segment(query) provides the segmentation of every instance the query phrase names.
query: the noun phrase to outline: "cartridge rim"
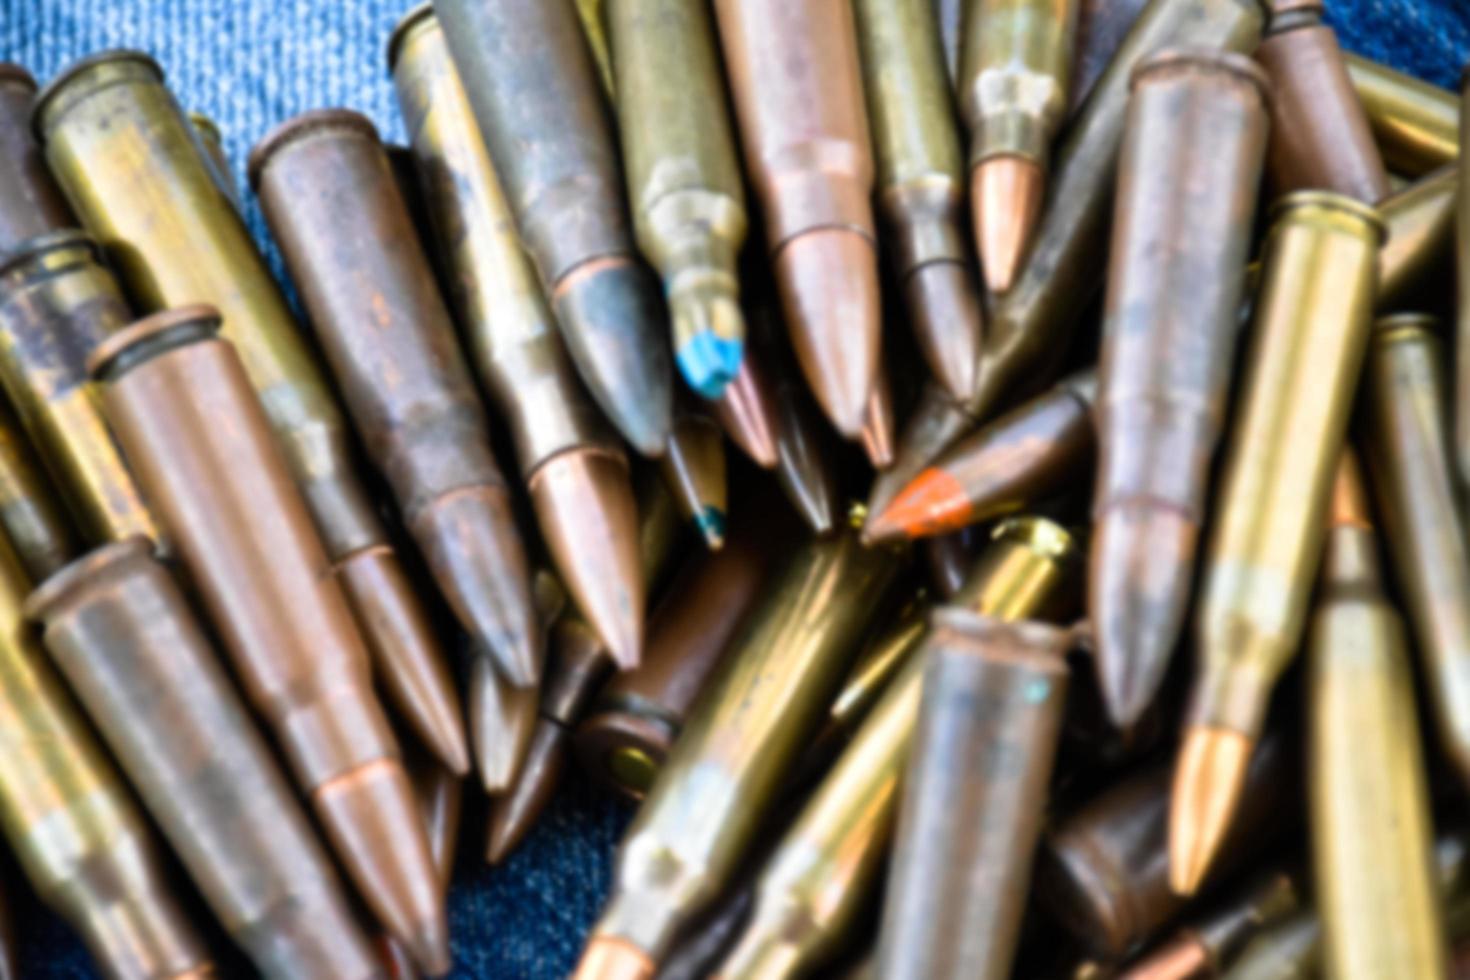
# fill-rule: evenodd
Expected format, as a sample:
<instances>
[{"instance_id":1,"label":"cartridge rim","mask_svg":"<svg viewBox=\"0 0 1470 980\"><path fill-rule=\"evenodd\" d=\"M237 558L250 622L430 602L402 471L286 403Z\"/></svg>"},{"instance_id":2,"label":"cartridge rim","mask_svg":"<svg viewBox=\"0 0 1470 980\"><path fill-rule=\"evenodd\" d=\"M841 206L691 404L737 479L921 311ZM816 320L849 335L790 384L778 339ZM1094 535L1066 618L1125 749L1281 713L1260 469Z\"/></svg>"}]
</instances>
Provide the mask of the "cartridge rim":
<instances>
[{"instance_id":1,"label":"cartridge rim","mask_svg":"<svg viewBox=\"0 0 1470 980\"><path fill-rule=\"evenodd\" d=\"M1299 28L1318 25L1325 15L1326 7L1324 0L1268 0L1265 4L1269 18L1263 35L1270 36L1288 32Z\"/></svg>"},{"instance_id":2,"label":"cartridge rim","mask_svg":"<svg viewBox=\"0 0 1470 980\"><path fill-rule=\"evenodd\" d=\"M304 112L276 126L260 139L250 153L247 164L247 173L252 189L257 189L264 171L274 156L289 145L314 133L333 129L357 133L375 142L381 142L378 130L370 118L360 112L345 108L325 108Z\"/></svg>"},{"instance_id":3,"label":"cartridge rim","mask_svg":"<svg viewBox=\"0 0 1470 980\"><path fill-rule=\"evenodd\" d=\"M1404 331L1417 331L1439 337L1443 329L1443 319L1430 313L1413 311L1399 311L1377 317L1373 322L1372 331L1376 337Z\"/></svg>"},{"instance_id":4,"label":"cartridge rim","mask_svg":"<svg viewBox=\"0 0 1470 980\"><path fill-rule=\"evenodd\" d=\"M89 589L100 586L111 580L118 571L141 560L151 560L154 553L152 542L144 535L135 535L97 547L67 564L47 578L29 594L23 605L23 612L28 621L43 622L50 611Z\"/></svg>"},{"instance_id":5,"label":"cartridge rim","mask_svg":"<svg viewBox=\"0 0 1470 980\"><path fill-rule=\"evenodd\" d=\"M930 612L931 631L946 630L970 640L984 642L984 648L945 651L972 657L1023 662L1038 669L1064 675L1070 672L1064 655L1073 645L1073 631L1039 620L1008 621L976 612L960 606L940 606Z\"/></svg>"},{"instance_id":6,"label":"cartridge rim","mask_svg":"<svg viewBox=\"0 0 1470 980\"><path fill-rule=\"evenodd\" d=\"M135 49L118 48L99 52L76 61L48 82L36 95L32 107L30 121L34 136L43 146L46 141L47 120L59 96L96 69L118 62L136 62L153 74L160 85L165 79L165 72L156 60L146 53Z\"/></svg>"},{"instance_id":7,"label":"cartridge rim","mask_svg":"<svg viewBox=\"0 0 1470 980\"><path fill-rule=\"evenodd\" d=\"M1268 108L1274 97L1273 89L1268 75L1254 59L1236 52L1198 47L1163 47L1136 65L1130 74L1129 87L1132 92L1148 75L1181 66L1210 69L1244 78L1256 87Z\"/></svg>"},{"instance_id":8,"label":"cartridge rim","mask_svg":"<svg viewBox=\"0 0 1470 980\"><path fill-rule=\"evenodd\" d=\"M1040 554L1053 559L1065 559L1074 556L1077 551L1077 537L1063 525L1046 517L1036 516L1008 517L997 524L991 534L992 541L1007 540L1023 544Z\"/></svg>"},{"instance_id":9,"label":"cartridge rim","mask_svg":"<svg viewBox=\"0 0 1470 980\"><path fill-rule=\"evenodd\" d=\"M1322 189L1298 190L1281 197L1268 210L1268 220L1274 225L1284 220L1293 211L1309 208L1317 208L1339 212L1361 222L1372 232L1377 244L1381 245L1387 236L1387 225L1378 209L1346 194Z\"/></svg>"},{"instance_id":10,"label":"cartridge rim","mask_svg":"<svg viewBox=\"0 0 1470 980\"><path fill-rule=\"evenodd\" d=\"M411 36L421 30L427 30L431 23L438 24L431 0L426 0L408 11L398 22L387 41L385 52L388 70L390 74L394 72L403 49Z\"/></svg>"},{"instance_id":11,"label":"cartridge rim","mask_svg":"<svg viewBox=\"0 0 1470 980\"><path fill-rule=\"evenodd\" d=\"M158 312L136 321L98 345L87 358L87 372L95 381L106 382L115 380L135 367L163 353L192 343L215 338L220 326L222 316L216 308L207 304L194 304Z\"/></svg>"},{"instance_id":12,"label":"cartridge rim","mask_svg":"<svg viewBox=\"0 0 1470 980\"><path fill-rule=\"evenodd\" d=\"M5 278L19 269L55 252L73 249L85 249L93 261L102 262L102 252L100 244L84 230L75 228L64 228L47 231L23 241L12 249L0 255L0 278Z\"/></svg>"},{"instance_id":13,"label":"cartridge rim","mask_svg":"<svg viewBox=\"0 0 1470 980\"><path fill-rule=\"evenodd\" d=\"M37 83L33 75L23 66L17 63L9 62L0 62L0 84L9 83L16 83L26 87L33 91L37 89Z\"/></svg>"}]
</instances>

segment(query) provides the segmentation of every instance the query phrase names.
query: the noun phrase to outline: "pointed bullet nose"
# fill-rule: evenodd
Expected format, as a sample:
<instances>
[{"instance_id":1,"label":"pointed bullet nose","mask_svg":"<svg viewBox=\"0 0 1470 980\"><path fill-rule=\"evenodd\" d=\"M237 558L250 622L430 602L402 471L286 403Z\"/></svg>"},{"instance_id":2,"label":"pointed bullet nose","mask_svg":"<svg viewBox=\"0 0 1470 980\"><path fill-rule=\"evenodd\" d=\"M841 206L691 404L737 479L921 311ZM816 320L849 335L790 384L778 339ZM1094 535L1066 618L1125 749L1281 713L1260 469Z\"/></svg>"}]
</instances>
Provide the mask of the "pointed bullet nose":
<instances>
[{"instance_id":1,"label":"pointed bullet nose","mask_svg":"<svg viewBox=\"0 0 1470 980\"><path fill-rule=\"evenodd\" d=\"M896 495L883 511L869 518L864 528L864 537L877 542L885 542L929 537L961 530L972 523L972 509L963 485L945 470L931 467L922 471Z\"/></svg>"},{"instance_id":2,"label":"pointed bullet nose","mask_svg":"<svg viewBox=\"0 0 1470 980\"><path fill-rule=\"evenodd\" d=\"M930 466L964 434L974 428L973 417L938 385L931 383L925 387L918 405L913 409L896 444L894 462L889 468L878 473L870 490L867 506L869 513L880 513L887 509L899 492L909 485L919 473Z\"/></svg>"},{"instance_id":3,"label":"pointed bullet nose","mask_svg":"<svg viewBox=\"0 0 1470 980\"><path fill-rule=\"evenodd\" d=\"M845 439L860 440L881 354L881 319L876 252L871 241L851 229L824 228L800 234L783 245L776 257L776 273L791 340L806 379L824 413Z\"/></svg>"},{"instance_id":4,"label":"pointed bullet nose","mask_svg":"<svg viewBox=\"0 0 1470 980\"><path fill-rule=\"evenodd\" d=\"M958 262L929 262L912 272L903 284L914 331L925 360L936 380L957 400L966 401L973 395L983 334L982 308L973 270Z\"/></svg>"},{"instance_id":5,"label":"pointed bullet nose","mask_svg":"<svg viewBox=\"0 0 1470 980\"><path fill-rule=\"evenodd\" d=\"M566 730L551 720L543 718L538 723L519 775L512 789L494 803L490 818L486 858L490 865L499 865L523 842L554 795L566 763L569 736Z\"/></svg>"},{"instance_id":6,"label":"pointed bullet nose","mask_svg":"<svg viewBox=\"0 0 1470 980\"><path fill-rule=\"evenodd\" d=\"M841 514L836 478L827 444L830 438L804 392L789 386L776 391L778 461L774 474L783 492L806 524L819 536L832 533Z\"/></svg>"},{"instance_id":7,"label":"pointed bullet nose","mask_svg":"<svg viewBox=\"0 0 1470 980\"><path fill-rule=\"evenodd\" d=\"M1252 739L1236 731L1216 727L1194 726L1187 731L1177 762L1171 800L1169 831L1170 886L1178 895L1189 896L1197 891L1215 860L1227 834L1236 811L1254 744Z\"/></svg>"},{"instance_id":8,"label":"pointed bullet nose","mask_svg":"<svg viewBox=\"0 0 1470 980\"><path fill-rule=\"evenodd\" d=\"M442 915L423 923L415 930L412 942L406 946L407 952L423 974L429 977L441 977L449 972L453 963L447 919Z\"/></svg>"},{"instance_id":9,"label":"pointed bullet nose","mask_svg":"<svg viewBox=\"0 0 1470 980\"><path fill-rule=\"evenodd\" d=\"M728 436L759 466L765 469L773 469L779 464L776 413L755 353L747 351L742 361L740 370L711 408Z\"/></svg>"},{"instance_id":10,"label":"pointed bullet nose","mask_svg":"<svg viewBox=\"0 0 1470 980\"><path fill-rule=\"evenodd\" d=\"M511 685L482 657L476 657L471 667L468 712L473 746L484 789L490 796L498 796L509 788L519 771L538 717L539 693L536 688L519 688Z\"/></svg>"},{"instance_id":11,"label":"pointed bullet nose","mask_svg":"<svg viewBox=\"0 0 1470 980\"><path fill-rule=\"evenodd\" d=\"M640 559L638 514L626 461L621 455L596 448L583 448L559 453L540 466L530 478L531 495L544 540L575 603L623 669L635 667L641 655L645 609L644 577Z\"/></svg>"},{"instance_id":12,"label":"pointed bullet nose","mask_svg":"<svg viewBox=\"0 0 1470 980\"><path fill-rule=\"evenodd\" d=\"M881 471L893 465L895 458L894 431L895 425L890 385L885 371L881 368L870 398L861 442L864 452L873 468Z\"/></svg>"},{"instance_id":13,"label":"pointed bullet nose","mask_svg":"<svg viewBox=\"0 0 1470 980\"><path fill-rule=\"evenodd\" d=\"M690 408L677 414L667 453L660 462L661 471L684 519L695 524L707 546L716 551L723 543L728 488L724 444L720 428L703 412Z\"/></svg>"},{"instance_id":14,"label":"pointed bullet nose","mask_svg":"<svg viewBox=\"0 0 1470 980\"><path fill-rule=\"evenodd\" d=\"M988 288L995 293L1004 293L1012 287L1018 274L1040 212L1044 188L1044 175L1039 165L1021 156L1002 154L986 158L973 169L971 179L971 194L976 239Z\"/></svg>"},{"instance_id":15,"label":"pointed bullet nose","mask_svg":"<svg viewBox=\"0 0 1470 980\"><path fill-rule=\"evenodd\" d=\"M664 327L666 313L656 282L645 267L625 257L606 257L586 262L562 278L554 290L554 309L569 351L591 394L617 429L640 454L654 459L663 453L672 419L673 373Z\"/></svg>"},{"instance_id":16,"label":"pointed bullet nose","mask_svg":"<svg viewBox=\"0 0 1470 980\"><path fill-rule=\"evenodd\" d=\"M653 980L656 968L651 958L645 953L623 940L605 936L594 938L585 951L572 980Z\"/></svg>"},{"instance_id":17,"label":"pointed bullet nose","mask_svg":"<svg viewBox=\"0 0 1470 980\"><path fill-rule=\"evenodd\" d=\"M706 286L674 290L669 297L675 348L675 359L685 380L694 391L707 400L720 399L726 387L738 374L744 355L744 320L736 297L727 289L712 289L706 280Z\"/></svg>"}]
</instances>

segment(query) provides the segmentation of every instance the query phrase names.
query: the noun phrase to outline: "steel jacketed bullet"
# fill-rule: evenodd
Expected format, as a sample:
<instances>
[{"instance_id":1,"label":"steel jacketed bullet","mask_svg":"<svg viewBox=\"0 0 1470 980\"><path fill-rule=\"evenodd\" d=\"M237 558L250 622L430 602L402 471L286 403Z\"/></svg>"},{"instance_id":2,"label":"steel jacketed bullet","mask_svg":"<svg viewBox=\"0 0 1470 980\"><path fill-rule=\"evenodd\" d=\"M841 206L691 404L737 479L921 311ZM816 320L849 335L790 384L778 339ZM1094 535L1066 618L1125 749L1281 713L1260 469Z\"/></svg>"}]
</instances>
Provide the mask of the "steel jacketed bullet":
<instances>
[{"instance_id":1,"label":"steel jacketed bullet","mask_svg":"<svg viewBox=\"0 0 1470 980\"><path fill-rule=\"evenodd\" d=\"M1323 519L1367 344L1382 223L1372 209L1336 192L1308 191L1291 194L1276 205L1264 250L1264 271L1235 423L1226 448L1195 617L1197 662L1174 789L1170 829L1171 877L1175 889L1190 895L1208 868L1231 821L1252 749L1262 729L1272 688L1300 645L1325 531Z\"/></svg>"},{"instance_id":2,"label":"steel jacketed bullet","mask_svg":"<svg viewBox=\"0 0 1470 980\"><path fill-rule=\"evenodd\" d=\"M859 0L854 6L877 169L876 201L891 233L891 244L915 336L932 374L958 400L970 396L982 334L982 316L979 292L963 215L965 195L962 155L952 94L942 63L939 31L930 0Z\"/></svg>"},{"instance_id":3,"label":"steel jacketed bullet","mask_svg":"<svg viewBox=\"0 0 1470 980\"><path fill-rule=\"evenodd\" d=\"M851 531L804 545L769 582L700 699L619 850L613 890L577 972L579 980L653 975L655 965L669 950L681 925L731 881L806 740L818 722L858 639L873 622L903 562L891 552L865 550Z\"/></svg>"},{"instance_id":4,"label":"steel jacketed bullet","mask_svg":"<svg viewBox=\"0 0 1470 980\"><path fill-rule=\"evenodd\" d=\"M579 381L515 226L515 221L451 57L445 35L431 7L424 5L404 17L389 44L389 60L441 255L451 271L450 289L472 365L509 425L522 477L528 487L541 532L560 576L585 616L602 635L620 664L635 663L642 645L644 599L636 545L637 519L625 455Z\"/></svg>"},{"instance_id":5,"label":"steel jacketed bullet","mask_svg":"<svg viewBox=\"0 0 1470 980\"><path fill-rule=\"evenodd\" d=\"M0 253L8 253L23 242L52 231L76 226L77 222L48 169L30 126L31 109L37 90L36 81L20 65L0 63Z\"/></svg>"},{"instance_id":6,"label":"steel jacketed bullet","mask_svg":"<svg viewBox=\"0 0 1470 980\"><path fill-rule=\"evenodd\" d=\"M743 353L745 328L739 300L738 258L747 230L743 182L710 11L705 4L676 0L605 0L604 12L616 88L619 127L634 227L641 250L662 276L671 316L675 360L689 386L706 399L718 399L738 372Z\"/></svg>"},{"instance_id":7,"label":"steel jacketed bullet","mask_svg":"<svg viewBox=\"0 0 1470 980\"><path fill-rule=\"evenodd\" d=\"M646 456L661 455L670 423L672 374L662 323L666 314L653 278L634 252L610 112L571 0L435 0L434 7L526 248L534 260L574 362L599 405L633 446Z\"/></svg>"},{"instance_id":8,"label":"steel jacketed bullet","mask_svg":"<svg viewBox=\"0 0 1470 980\"><path fill-rule=\"evenodd\" d=\"M241 217L220 188L196 130L165 85L161 68L144 54L115 50L80 62L51 82L38 97L32 120L57 179L117 273L124 293L141 313L206 301L222 311L224 336L236 346L341 583L377 663L386 671L399 661L419 662L439 655L426 610L391 547L372 495L358 476L349 430L330 388Z\"/></svg>"},{"instance_id":9,"label":"steel jacketed bullet","mask_svg":"<svg viewBox=\"0 0 1470 980\"><path fill-rule=\"evenodd\" d=\"M1011 287L1023 260L1045 197L1045 177L1051 146L1066 112L1079 0L971 0L966 9L958 98L969 133L970 198L982 266L991 291L1002 294Z\"/></svg>"},{"instance_id":10,"label":"steel jacketed bullet","mask_svg":"<svg viewBox=\"0 0 1470 980\"><path fill-rule=\"evenodd\" d=\"M385 716L372 691L366 649L281 450L232 344L217 335L219 316L211 307L188 307L154 315L123 330L94 351L89 364L103 389L104 409L144 493L159 514L219 631L250 702L266 719L357 889L392 935L405 943L425 971L437 975L450 967L443 889L434 868L422 821Z\"/></svg>"},{"instance_id":11,"label":"steel jacketed bullet","mask_svg":"<svg viewBox=\"0 0 1470 980\"><path fill-rule=\"evenodd\" d=\"M0 526L29 578L40 579L58 570L80 553L82 545L38 459L18 420L4 401L0 399Z\"/></svg>"},{"instance_id":12,"label":"steel jacketed bullet","mask_svg":"<svg viewBox=\"0 0 1470 980\"><path fill-rule=\"evenodd\" d=\"M746 170L757 192L790 338L808 383L822 409L844 438L859 439L881 355L881 320L875 231L871 203L874 168L852 6L844 0L718 0L714 3L745 154Z\"/></svg>"},{"instance_id":13,"label":"steel jacketed bullet","mask_svg":"<svg viewBox=\"0 0 1470 980\"><path fill-rule=\"evenodd\" d=\"M359 930L336 873L307 818L170 573L152 554L149 540L137 537L96 550L46 581L26 602L27 616L43 624L45 644L207 900L213 912L265 976L281 978L366 978L378 975L372 951Z\"/></svg>"},{"instance_id":14,"label":"steel jacketed bullet","mask_svg":"<svg viewBox=\"0 0 1470 980\"><path fill-rule=\"evenodd\" d=\"M1134 724L1154 698L1178 642L1192 589L1197 541L1204 521L1211 463L1224 423L1235 351L1244 272L1267 141L1269 86L1262 71L1243 54L1173 48L1153 55L1134 70L1128 119L1119 166L1096 407L1099 452L1088 596L1100 686L1113 721L1124 729Z\"/></svg>"},{"instance_id":15,"label":"steel jacketed bullet","mask_svg":"<svg viewBox=\"0 0 1470 980\"><path fill-rule=\"evenodd\" d=\"M1455 93L1404 74L1362 56L1348 53L1345 58L1349 76L1373 131L1385 163L1394 173L1417 179L1459 156L1459 102Z\"/></svg>"}]
</instances>

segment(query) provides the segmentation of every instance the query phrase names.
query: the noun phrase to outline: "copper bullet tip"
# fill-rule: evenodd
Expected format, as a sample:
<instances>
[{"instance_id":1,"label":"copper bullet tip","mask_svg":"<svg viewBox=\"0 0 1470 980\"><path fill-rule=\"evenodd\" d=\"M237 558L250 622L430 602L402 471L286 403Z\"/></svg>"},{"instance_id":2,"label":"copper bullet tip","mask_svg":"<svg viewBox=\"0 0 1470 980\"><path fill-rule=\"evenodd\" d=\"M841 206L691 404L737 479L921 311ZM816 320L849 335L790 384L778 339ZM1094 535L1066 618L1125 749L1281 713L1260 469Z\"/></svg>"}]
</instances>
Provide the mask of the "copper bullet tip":
<instances>
[{"instance_id":1,"label":"copper bullet tip","mask_svg":"<svg viewBox=\"0 0 1470 980\"><path fill-rule=\"evenodd\" d=\"M895 460L895 425L892 403L887 378L880 373L868 405L867 418L862 434L861 444L871 466L876 470L883 470L892 466Z\"/></svg>"},{"instance_id":2,"label":"copper bullet tip","mask_svg":"<svg viewBox=\"0 0 1470 980\"><path fill-rule=\"evenodd\" d=\"M973 393L983 333L981 305L973 269L957 261L928 262L911 273L903 284L914 329L927 364L937 381L958 401L967 401Z\"/></svg>"},{"instance_id":3,"label":"copper bullet tip","mask_svg":"<svg viewBox=\"0 0 1470 980\"><path fill-rule=\"evenodd\" d=\"M971 195L976 240L987 285L991 292L999 294L1010 289L1018 274L1040 212L1044 189L1044 177L1041 167L1035 162L1014 154L1000 154L983 159L974 169L971 176Z\"/></svg>"},{"instance_id":4,"label":"copper bullet tip","mask_svg":"<svg viewBox=\"0 0 1470 980\"><path fill-rule=\"evenodd\" d=\"M866 544L888 543L938 535L964 529L970 522L971 508L963 486L946 471L932 467L921 472L880 511L875 514L871 512L864 526L863 539Z\"/></svg>"},{"instance_id":5,"label":"copper bullet tip","mask_svg":"<svg viewBox=\"0 0 1470 980\"><path fill-rule=\"evenodd\" d=\"M1178 894L1189 897L1197 891L1215 859L1232 823L1254 746L1254 740L1238 731L1208 726L1194 726L1188 729L1177 761L1171 801L1169 828L1170 887Z\"/></svg>"},{"instance_id":6,"label":"copper bullet tip","mask_svg":"<svg viewBox=\"0 0 1470 980\"><path fill-rule=\"evenodd\" d=\"M1188 980L1195 977L1209 976L1214 970L1210 953L1192 933L1186 932L1172 939L1122 974L1123 980Z\"/></svg>"},{"instance_id":7,"label":"copper bullet tip","mask_svg":"<svg viewBox=\"0 0 1470 980\"><path fill-rule=\"evenodd\" d=\"M876 252L871 240L847 228L823 228L803 233L785 243L776 255L776 273L793 346L809 385L824 413L845 439L860 440L880 358L881 320Z\"/></svg>"},{"instance_id":8,"label":"copper bullet tip","mask_svg":"<svg viewBox=\"0 0 1470 980\"><path fill-rule=\"evenodd\" d=\"M422 923L414 932L413 941L406 947L411 958L425 975L431 977L441 977L449 972L453 963L447 919L443 915Z\"/></svg>"},{"instance_id":9,"label":"copper bullet tip","mask_svg":"<svg viewBox=\"0 0 1470 980\"><path fill-rule=\"evenodd\" d=\"M597 937L589 944L573 976L573 980L652 980L657 966L647 954L621 939L606 937Z\"/></svg>"},{"instance_id":10,"label":"copper bullet tip","mask_svg":"<svg viewBox=\"0 0 1470 980\"><path fill-rule=\"evenodd\" d=\"M468 709L471 737L483 787L490 796L498 796L508 790L519 772L538 718L539 691L535 688L520 688L510 685L482 656L472 662Z\"/></svg>"},{"instance_id":11,"label":"copper bullet tip","mask_svg":"<svg viewBox=\"0 0 1470 980\"><path fill-rule=\"evenodd\" d=\"M563 727L543 717L539 722L519 774L512 788L493 804L490 816L486 855L487 863L493 866L502 863L525 839L554 794L566 762L568 733Z\"/></svg>"},{"instance_id":12,"label":"copper bullet tip","mask_svg":"<svg viewBox=\"0 0 1470 980\"><path fill-rule=\"evenodd\" d=\"M741 369L712 406L715 415L727 434L762 469L773 469L779 464L779 451L776 438L776 424L762 389L755 376L751 356L742 359Z\"/></svg>"}]
</instances>

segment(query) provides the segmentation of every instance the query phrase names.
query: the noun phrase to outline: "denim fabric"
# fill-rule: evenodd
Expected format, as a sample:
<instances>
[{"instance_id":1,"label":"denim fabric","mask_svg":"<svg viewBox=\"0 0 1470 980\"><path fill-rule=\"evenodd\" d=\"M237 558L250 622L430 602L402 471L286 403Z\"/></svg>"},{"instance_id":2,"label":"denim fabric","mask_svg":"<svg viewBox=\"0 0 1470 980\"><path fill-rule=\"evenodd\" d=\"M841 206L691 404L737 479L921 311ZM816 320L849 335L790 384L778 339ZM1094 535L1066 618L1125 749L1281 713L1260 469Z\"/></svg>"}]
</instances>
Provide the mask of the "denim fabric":
<instances>
[{"instance_id":1,"label":"denim fabric","mask_svg":"<svg viewBox=\"0 0 1470 980\"><path fill-rule=\"evenodd\" d=\"M76 58L109 47L133 47L153 53L167 72L170 85L187 107L205 112L220 125L241 187L247 151L271 126L299 112L324 106L348 106L365 112L377 122L386 139L403 140L403 130L386 70L383 45L396 22L418 0L0 0L0 59L26 64L43 82ZM502 868L488 871L478 857L484 819L468 811L452 905L456 978L551 978L567 974L608 885L613 848L628 818L627 810L578 785L574 775L526 845ZM1445 86L1453 86L1470 51L1470 5L1463 0L1329 0L1329 16L1347 47ZM17 885L23 977L47 980L96 976L74 940ZM252 230L265 240L258 204L252 198L245 203Z\"/></svg>"}]
</instances>

